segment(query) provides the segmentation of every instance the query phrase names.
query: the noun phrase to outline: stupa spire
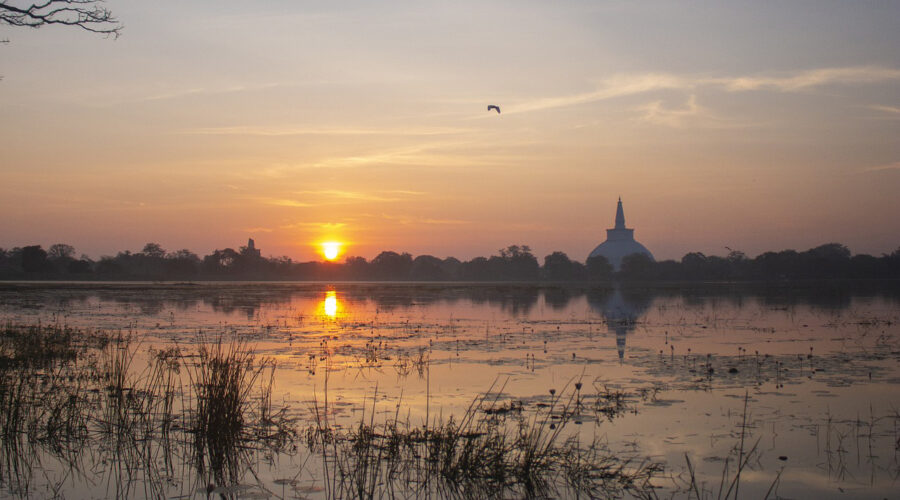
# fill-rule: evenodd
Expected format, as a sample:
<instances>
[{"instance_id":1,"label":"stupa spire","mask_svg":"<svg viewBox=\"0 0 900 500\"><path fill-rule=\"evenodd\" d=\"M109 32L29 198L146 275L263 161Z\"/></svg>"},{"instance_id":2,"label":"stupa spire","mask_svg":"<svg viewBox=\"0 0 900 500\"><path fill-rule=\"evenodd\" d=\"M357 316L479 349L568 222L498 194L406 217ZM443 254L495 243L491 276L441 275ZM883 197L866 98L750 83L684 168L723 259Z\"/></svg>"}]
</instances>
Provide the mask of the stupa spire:
<instances>
[{"instance_id":1,"label":"stupa spire","mask_svg":"<svg viewBox=\"0 0 900 500\"><path fill-rule=\"evenodd\" d=\"M615 229L625 229L625 221L622 203L621 197L619 197L618 201L616 214L615 219Z\"/></svg>"},{"instance_id":2,"label":"stupa spire","mask_svg":"<svg viewBox=\"0 0 900 500\"><path fill-rule=\"evenodd\" d=\"M621 197L619 197L616 213L615 222L615 227L606 230L607 237L605 241L596 247L591 253L589 257L598 256L602 256L606 258L612 266L615 271L619 271L622 260L629 255L637 253L644 254L653 262L653 256L644 246L634 240L634 229L626 228L624 213Z\"/></svg>"}]
</instances>

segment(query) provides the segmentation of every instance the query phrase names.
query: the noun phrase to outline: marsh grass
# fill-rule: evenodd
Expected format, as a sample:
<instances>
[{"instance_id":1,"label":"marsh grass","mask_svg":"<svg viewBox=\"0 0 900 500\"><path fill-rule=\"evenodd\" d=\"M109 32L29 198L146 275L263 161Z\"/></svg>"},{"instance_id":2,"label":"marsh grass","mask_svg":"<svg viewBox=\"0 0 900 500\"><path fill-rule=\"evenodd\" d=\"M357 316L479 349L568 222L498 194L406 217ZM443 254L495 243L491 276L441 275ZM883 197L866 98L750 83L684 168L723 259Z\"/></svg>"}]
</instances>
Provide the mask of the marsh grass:
<instances>
[{"instance_id":1,"label":"marsh grass","mask_svg":"<svg viewBox=\"0 0 900 500\"><path fill-rule=\"evenodd\" d=\"M195 495L199 490L227 496L243 490L255 479L254 464L272 456L298 453L296 423L286 408L272 404L275 361L257 356L246 342L217 337L190 348L175 346L160 350L146 349L128 333L105 334L55 327L8 327L0 334L5 362L0 372L0 484L9 495L33 497L37 483L53 495L71 480L93 485L107 496L153 498ZM379 410L377 389L357 424L345 429L329 420L327 390L321 413L316 405L316 421L305 432L310 454L321 455L324 493L327 498L367 498L435 496L452 498L585 496L592 497L654 497L651 481L661 470L660 464L619 459L596 441L581 443L569 425L585 411L586 394L565 389L534 408L523 409L523 403L500 399L504 387L493 387L475 399L460 416L428 416L422 424L402 415L400 402L386 417ZM625 407L628 394L605 389L587 409L616 412ZM428 373L427 352L406 359L410 371ZM36 351L30 344L46 347Z\"/></svg>"},{"instance_id":2,"label":"marsh grass","mask_svg":"<svg viewBox=\"0 0 900 500\"><path fill-rule=\"evenodd\" d=\"M705 484L698 480L695 467L687 453L684 454L689 482L687 486L682 489L689 499L694 497L698 500L712 499L721 500L735 499L739 498L742 474L751 462L757 457L759 444L761 437L758 437L751 446L749 440L751 436L749 430L752 426L752 421L749 411L749 393L745 392L737 442L723 462L719 483L716 489L707 489ZM765 498L777 489L781 475L781 470L776 475L767 492ZM736 455L733 472L732 470L731 454Z\"/></svg>"},{"instance_id":3,"label":"marsh grass","mask_svg":"<svg viewBox=\"0 0 900 500\"><path fill-rule=\"evenodd\" d=\"M332 498L378 498L435 496L453 498L498 498L515 497L538 498L567 496L651 498L655 496L651 481L661 470L660 464L647 461L638 463L616 457L596 441L584 444L564 431L574 414L575 391L567 398L553 397L546 409L534 412L508 411L508 407L499 404L492 388L486 394L475 399L460 417L436 418L422 425L411 424L409 418L401 419L398 405L392 416L379 423L375 420L377 392L356 425L346 430L331 427L322 419L308 429L311 447L322 455L323 462L334 466L325 470L326 496Z\"/></svg>"},{"instance_id":4,"label":"marsh grass","mask_svg":"<svg viewBox=\"0 0 900 500\"><path fill-rule=\"evenodd\" d=\"M58 324L17 325L8 321L0 330L0 370L25 367L30 368L47 367L60 362L73 361L90 349L101 349L111 341L110 334L100 331L81 330Z\"/></svg>"},{"instance_id":5,"label":"marsh grass","mask_svg":"<svg viewBox=\"0 0 900 500\"><path fill-rule=\"evenodd\" d=\"M44 454L63 463L74 464L89 438L89 403L86 392L93 379L77 367L80 360L84 366L95 366L91 354L109 344L111 338L102 332L78 330L58 325L39 325L25 326L8 323L0 330L0 457L0 481L14 495L27 496L31 493L32 475L40 466L40 457Z\"/></svg>"},{"instance_id":6,"label":"marsh grass","mask_svg":"<svg viewBox=\"0 0 900 500\"><path fill-rule=\"evenodd\" d=\"M243 456L252 443L258 445L273 445L280 449L293 440L296 434L290 425L284 410L272 411L271 395L275 366L274 360L265 358L258 360L246 343L241 341L226 343L220 338L204 343L199 347L197 363L188 369L195 405L190 412L189 428L193 436L196 465L200 473L208 475L212 484L234 484L243 472Z\"/></svg>"},{"instance_id":7,"label":"marsh grass","mask_svg":"<svg viewBox=\"0 0 900 500\"><path fill-rule=\"evenodd\" d=\"M167 498L171 493L190 494L211 484L221 487L235 486L252 468L253 454L283 452L291 447L296 434L284 408L274 409L271 396L274 363L267 359L257 360L245 342L217 340L200 344L195 352L186 352L177 347L145 353L129 334L96 332L55 326L19 326L8 324L0 332L0 486L9 494L28 498L34 494L34 482L57 494L64 483L73 480L105 487L105 496Z\"/></svg>"}]
</instances>

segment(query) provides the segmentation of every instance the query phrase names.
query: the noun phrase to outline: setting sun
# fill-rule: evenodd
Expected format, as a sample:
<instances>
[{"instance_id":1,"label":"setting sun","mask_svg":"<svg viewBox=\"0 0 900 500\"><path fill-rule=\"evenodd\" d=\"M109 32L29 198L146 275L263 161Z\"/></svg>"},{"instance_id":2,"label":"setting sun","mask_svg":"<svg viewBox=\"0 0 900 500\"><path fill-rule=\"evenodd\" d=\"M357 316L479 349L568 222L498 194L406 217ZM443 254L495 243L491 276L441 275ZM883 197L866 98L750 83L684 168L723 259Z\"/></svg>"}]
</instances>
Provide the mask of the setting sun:
<instances>
[{"instance_id":1,"label":"setting sun","mask_svg":"<svg viewBox=\"0 0 900 500\"><path fill-rule=\"evenodd\" d=\"M338 242L325 242L321 244L323 254L326 260L332 261L336 259L341 252L342 243Z\"/></svg>"}]
</instances>

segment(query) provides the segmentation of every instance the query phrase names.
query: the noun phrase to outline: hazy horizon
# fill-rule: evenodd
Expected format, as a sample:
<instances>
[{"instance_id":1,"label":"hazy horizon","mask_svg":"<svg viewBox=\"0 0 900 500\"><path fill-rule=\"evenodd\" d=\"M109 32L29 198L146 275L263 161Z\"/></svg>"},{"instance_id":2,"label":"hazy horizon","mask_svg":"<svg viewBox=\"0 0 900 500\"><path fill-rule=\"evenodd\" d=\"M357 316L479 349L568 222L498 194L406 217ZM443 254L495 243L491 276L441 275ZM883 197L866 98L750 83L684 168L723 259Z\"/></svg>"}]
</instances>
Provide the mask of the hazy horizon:
<instances>
[{"instance_id":1,"label":"hazy horizon","mask_svg":"<svg viewBox=\"0 0 900 500\"><path fill-rule=\"evenodd\" d=\"M61 26L31 30L0 25L0 93L0 132L5 138L0 164L0 248L64 242L95 258L157 242L170 251L186 247L200 254L242 245L252 236L264 255L286 255L298 261L319 260L317 244L328 239L345 242L345 254L372 258L383 249L464 259L490 255L511 244L528 244L539 258L557 249L582 262L613 225L617 198L622 196L627 224L659 260L676 259L693 250L723 256L726 246L754 255L771 250L805 250L831 241L845 244L855 253L882 255L900 247L900 2L826 2L697 4L597 2L542 3L538 2L350 2L335 4L278 1L251 5L232 1L184 3L111 0L105 3L125 26L117 41ZM500 105L502 114L487 113L487 104Z\"/></svg>"}]
</instances>

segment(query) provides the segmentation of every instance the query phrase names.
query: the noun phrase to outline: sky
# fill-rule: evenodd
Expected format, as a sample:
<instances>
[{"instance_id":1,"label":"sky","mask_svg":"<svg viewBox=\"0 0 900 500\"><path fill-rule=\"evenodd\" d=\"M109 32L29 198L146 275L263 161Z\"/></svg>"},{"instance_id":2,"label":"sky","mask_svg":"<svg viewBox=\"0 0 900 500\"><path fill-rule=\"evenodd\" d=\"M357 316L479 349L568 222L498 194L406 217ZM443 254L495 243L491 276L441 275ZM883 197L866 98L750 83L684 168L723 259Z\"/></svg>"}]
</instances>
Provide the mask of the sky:
<instances>
[{"instance_id":1,"label":"sky","mask_svg":"<svg viewBox=\"0 0 900 500\"><path fill-rule=\"evenodd\" d=\"M117 40L66 27L0 28L0 112L0 248L63 242L94 258L156 242L169 250L187 248L199 253L243 245L251 236L265 255L317 260L319 241L343 241L345 254L372 258L382 250L467 258L490 255L511 244L528 244L539 259L557 249L582 262L614 223L616 200L622 196L627 224L658 259L678 259L691 250L724 256L730 247L754 256L767 250L806 249L831 241L846 244L853 253L888 254L900 245L900 1L867 2L383 1L170 1L107 0L124 27ZM501 114L486 111L487 104L499 105Z\"/></svg>"}]
</instances>

